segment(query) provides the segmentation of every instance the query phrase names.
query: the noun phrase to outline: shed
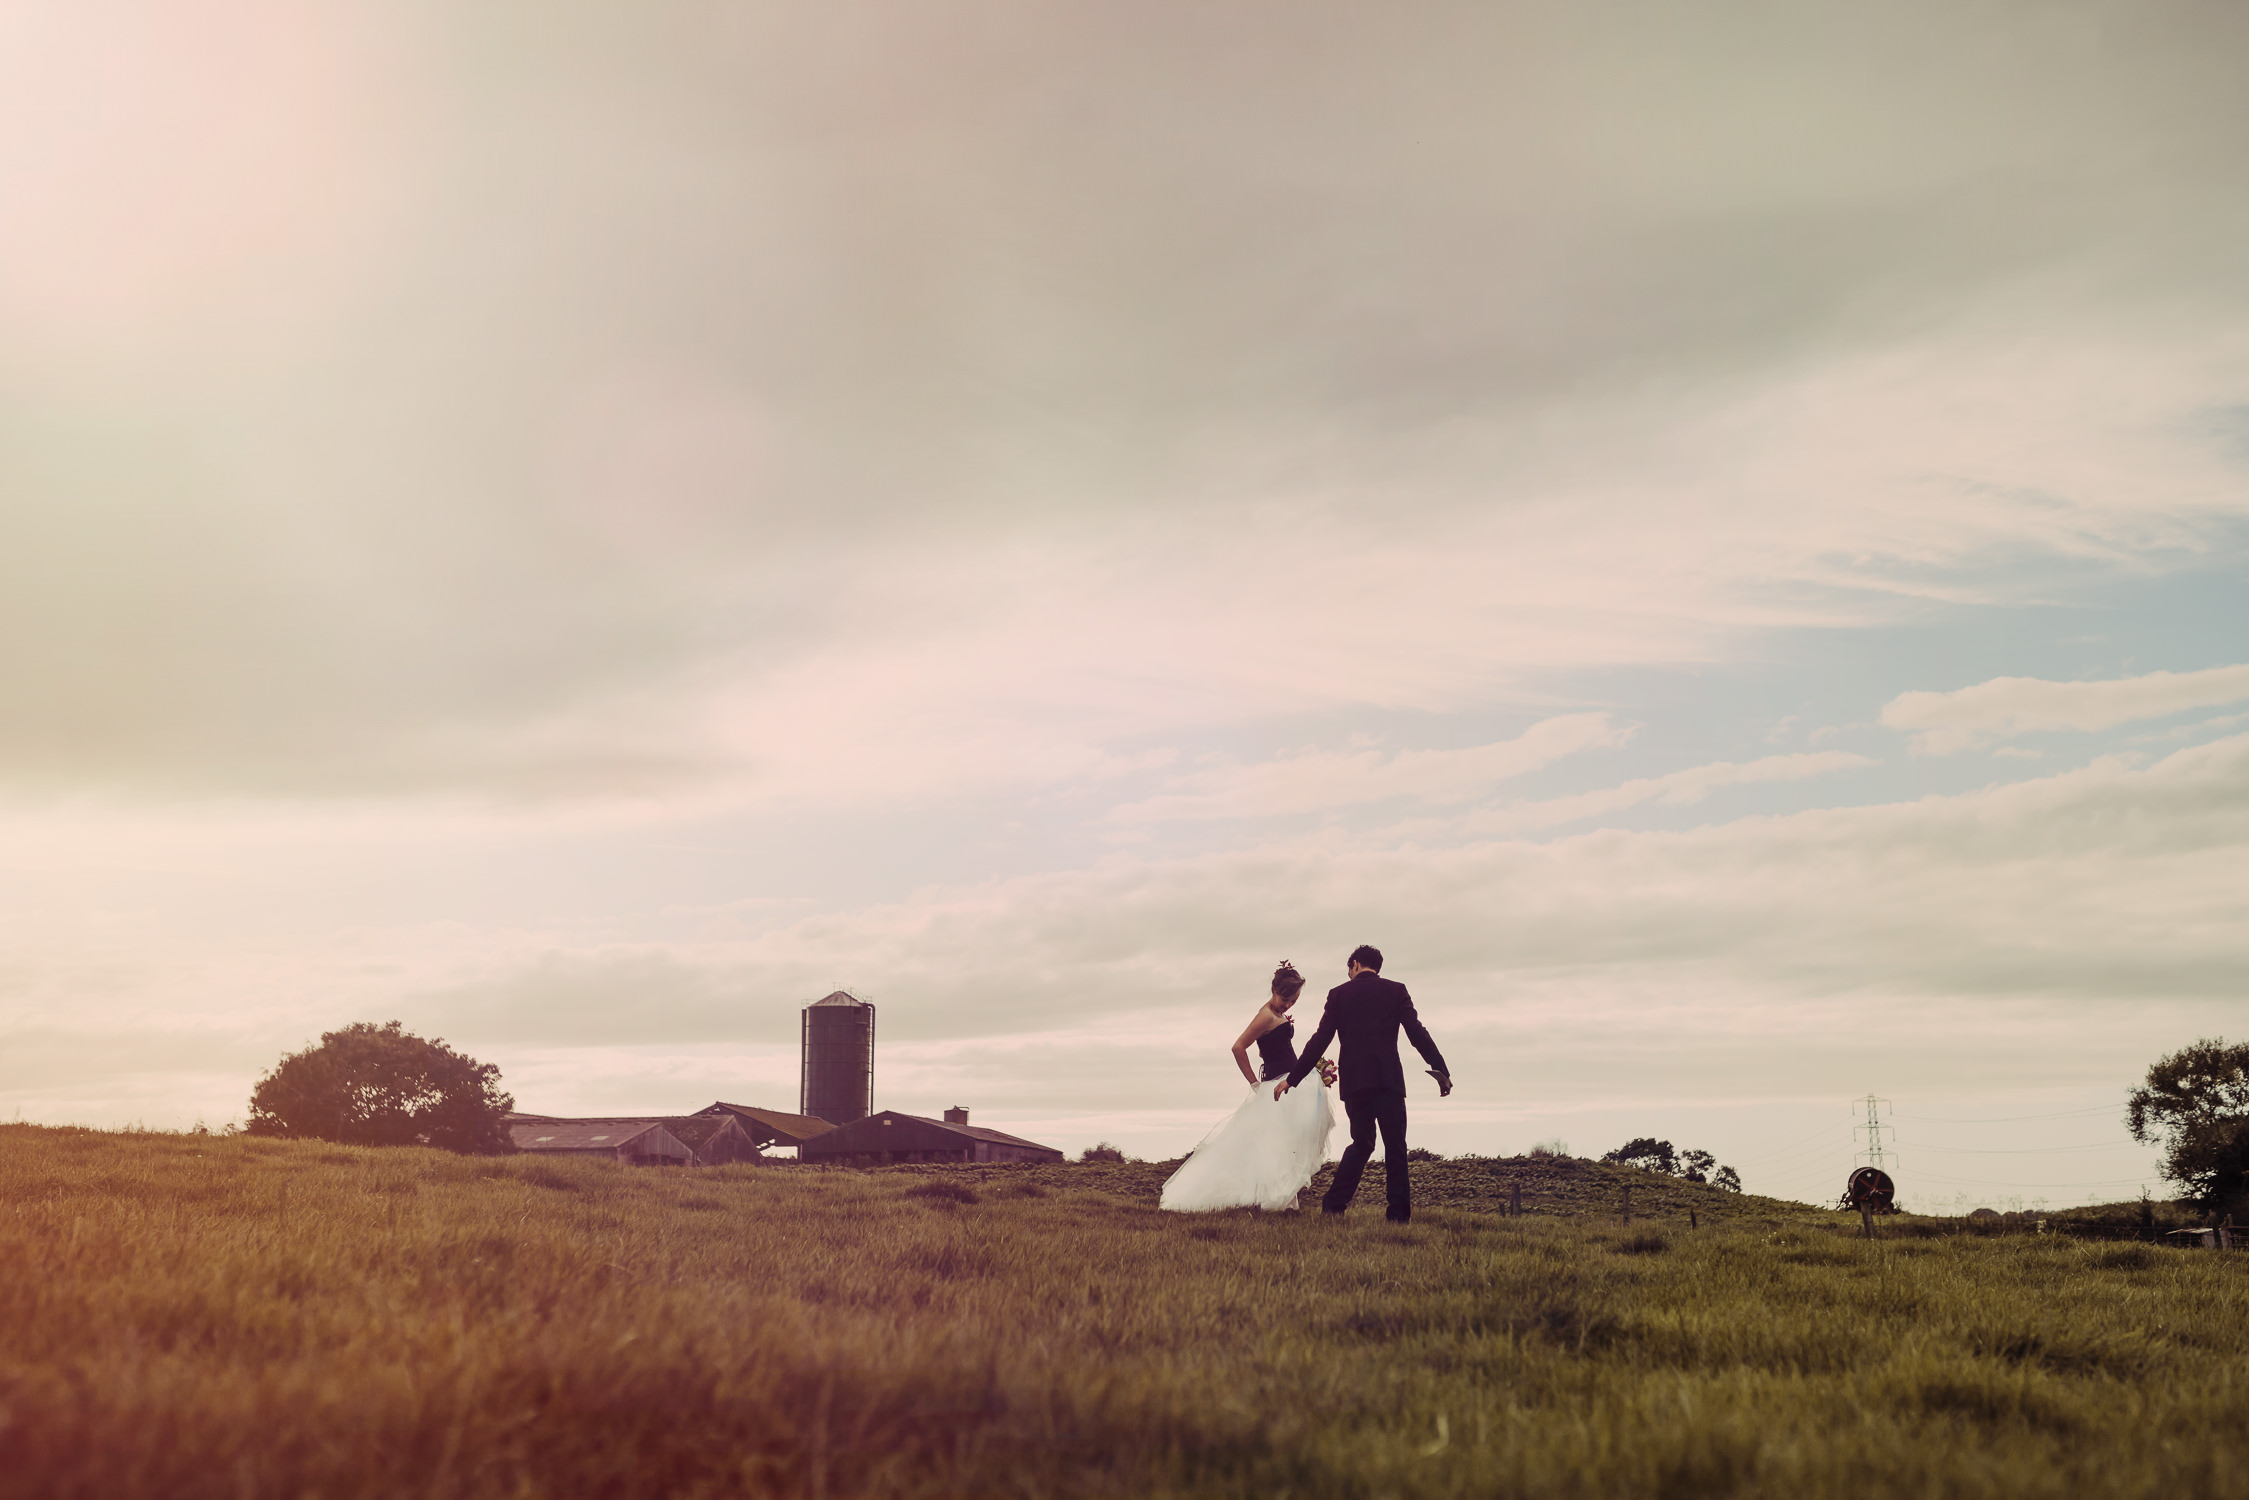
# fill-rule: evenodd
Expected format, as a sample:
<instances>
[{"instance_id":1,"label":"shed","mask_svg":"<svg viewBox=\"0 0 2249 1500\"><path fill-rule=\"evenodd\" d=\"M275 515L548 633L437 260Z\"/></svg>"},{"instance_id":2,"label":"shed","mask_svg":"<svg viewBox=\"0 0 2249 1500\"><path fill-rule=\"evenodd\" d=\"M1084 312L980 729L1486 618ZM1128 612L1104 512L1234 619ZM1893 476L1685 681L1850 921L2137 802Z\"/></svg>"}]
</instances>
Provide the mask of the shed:
<instances>
[{"instance_id":1,"label":"shed","mask_svg":"<svg viewBox=\"0 0 2249 1500\"><path fill-rule=\"evenodd\" d=\"M1063 1151L991 1129L966 1124L967 1110L954 1108L943 1121L886 1110L816 1136L799 1150L804 1161L851 1166L866 1166L908 1162L1063 1162Z\"/></svg>"},{"instance_id":2,"label":"shed","mask_svg":"<svg viewBox=\"0 0 2249 1500\"><path fill-rule=\"evenodd\" d=\"M692 1149L702 1165L714 1166L745 1162L755 1163L763 1160L763 1153L738 1119L731 1115L699 1114L667 1119L663 1124L673 1137Z\"/></svg>"},{"instance_id":3,"label":"shed","mask_svg":"<svg viewBox=\"0 0 2249 1500\"><path fill-rule=\"evenodd\" d=\"M505 1118L513 1144L519 1152L608 1157L623 1163L638 1165L670 1164L697 1165L701 1162L694 1149L673 1134L662 1117L619 1118L615 1117L559 1118L516 1113Z\"/></svg>"},{"instance_id":4,"label":"shed","mask_svg":"<svg viewBox=\"0 0 2249 1500\"><path fill-rule=\"evenodd\" d=\"M808 1141L836 1128L827 1121L814 1116L790 1113L718 1101L697 1112L700 1117L729 1116L736 1120L756 1148L775 1146L801 1148Z\"/></svg>"}]
</instances>

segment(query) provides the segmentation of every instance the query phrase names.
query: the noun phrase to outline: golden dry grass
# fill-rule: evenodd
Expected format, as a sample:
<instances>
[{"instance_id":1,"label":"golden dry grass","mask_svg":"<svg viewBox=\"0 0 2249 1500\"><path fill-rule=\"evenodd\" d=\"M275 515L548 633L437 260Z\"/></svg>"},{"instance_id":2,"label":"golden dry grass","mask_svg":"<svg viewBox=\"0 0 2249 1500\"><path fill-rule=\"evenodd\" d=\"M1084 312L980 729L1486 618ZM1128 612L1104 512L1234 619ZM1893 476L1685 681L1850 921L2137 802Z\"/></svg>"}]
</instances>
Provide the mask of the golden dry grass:
<instances>
[{"instance_id":1,"label":"golden dry grass","mask_svg":"<svg viewBox=\"0 0 2249 1500\"><path fill-rule=\"evenodd\" d=\"M2032 1236L1848 1240L1825 1217L1746 1200L1716 1229L1432 1209L1402 1230L1375 1215L1168 1217L1151 1206L1148 1168L629 1171L605 1163L488 1159L264 1141L108 1134L0 1127L1 1237L9 1269L0 1298L0 1494L43 1497L434 1496L2131 1496L2234 1489L2249 1472L2249 1258Z\"/></svg>"}]
</instances>

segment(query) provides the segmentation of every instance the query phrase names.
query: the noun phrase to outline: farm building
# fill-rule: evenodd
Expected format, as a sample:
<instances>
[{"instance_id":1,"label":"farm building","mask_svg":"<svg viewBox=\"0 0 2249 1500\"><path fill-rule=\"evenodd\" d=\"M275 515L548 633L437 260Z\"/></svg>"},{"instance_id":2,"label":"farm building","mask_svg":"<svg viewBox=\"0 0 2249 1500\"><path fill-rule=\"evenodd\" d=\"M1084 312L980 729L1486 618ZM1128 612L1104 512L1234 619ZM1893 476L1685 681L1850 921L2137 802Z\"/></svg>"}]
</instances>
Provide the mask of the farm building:
<instances>
[{"instance_id":1,"label":"farm building","mask_svg":"<svg viewBox=\"0 0 2249 1500\"><path fill-rule=\"evenodd\" d=\"M910 1162L1062 1162L1062 1151L994 1130L968 1125L968 1110L953 1107L941 1121L886 1110L815 1136L799 1149L803 1161L848 1166L863 1166Z\"/></svg>"},{"instance_id":2,"label":"farm building","mask_svg":"<svg viewBox=\"0 0 2249 1500\"><path fill-rule=\"evenodd\" d=\"M663 1124L673 1137L692 1149L701 1165L715 1166L741 1162L757 1162L763 1159L760 1144L736 1117L729 1115L700 1113L666 1119Z\"/></svg>"},{"instance_id":3,"label":"farm building","mask_svg":"<svg viewBox=\"0 0 2249 1500\"><path fill-rule=\"evenodd\" d=\"M607 1156L631 1164L719 1165L761 1159L757 1141L731 1116L561 1118L515 1113L506 1118L512 1140L518 1152Z\"/></svg>"},{"instance_id":4,"label":"farm building","mask_svg":"<svg viewBox=\"0 0 2249 1500\"><path fill-rule=\"evenodd\" d=\"M695 1150L669 1131L663 1118L562 1118L510 1113L507 1123L512 1141L519 1152L609 1157L623 1163L638 1165L665 1164L694 1165L700 1161Z\"/></svg>"},{"instance_id":5,"label":"farm building","mask_svg":"<svg viewBox=\"0 0 2249 1500\"><path fill-rule=\"evenodd\" d=\"M733 1119L758 1151L772 1146L800 1148L808 1141L835 1128L830 1122L814 1116L790 1113L718 1101L697 1112L697 1117L727 1117Z\"/></svg>"}]
</instances>

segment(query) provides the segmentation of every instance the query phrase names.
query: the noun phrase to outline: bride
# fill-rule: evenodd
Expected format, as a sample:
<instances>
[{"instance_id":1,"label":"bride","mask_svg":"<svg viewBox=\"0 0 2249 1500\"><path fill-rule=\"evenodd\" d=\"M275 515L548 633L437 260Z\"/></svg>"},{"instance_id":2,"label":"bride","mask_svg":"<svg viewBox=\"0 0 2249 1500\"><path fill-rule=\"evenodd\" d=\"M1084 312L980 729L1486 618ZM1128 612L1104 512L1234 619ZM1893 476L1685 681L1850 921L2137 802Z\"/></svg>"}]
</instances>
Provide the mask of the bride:
<instances>
[{"instance_id":1,"label":"bride","mask_svg":"<svg viewBox=\"0 0 2249 1500\"><path fill-rule=\"evenodd\" d=\"M1208 1134L1163 1187L1160 1203L1164 1210L1200 1211L1253 1206L1269 1211L1296 1208L1296 1197L1326 1160L1326 1148L1335 1120L1328 1065L1276 1102L1269 1083L1287 1077L1296 1063L1291 1012L1305 982L1292 964L1284 961L1273 975L1270 995L1232 1047L1233 1058L1250 1086L1246 1099ZM1254 1043L1261 1067L1252 1069L1248 1054Z\"/></svg>"}]
</instances>

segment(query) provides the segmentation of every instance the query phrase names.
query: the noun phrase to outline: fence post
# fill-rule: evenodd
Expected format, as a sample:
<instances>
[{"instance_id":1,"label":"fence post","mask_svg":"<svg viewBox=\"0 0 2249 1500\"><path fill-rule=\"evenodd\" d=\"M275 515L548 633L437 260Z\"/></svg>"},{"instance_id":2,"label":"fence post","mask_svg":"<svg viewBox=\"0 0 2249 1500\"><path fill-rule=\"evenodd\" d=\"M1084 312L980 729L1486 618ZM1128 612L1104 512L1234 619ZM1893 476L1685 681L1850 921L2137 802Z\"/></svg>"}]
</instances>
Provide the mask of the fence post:
<instances>
[{"instance_id":1,"label":"fence post","mask_svg":"<svg viewBox=\"0 0 2249 1500\"><path fill-rule=\"evenodd\" d=\"M1629 1226L1631 1215L1631 1188L1629 1184L1623 1188L1622 1209L1622 1222L1624 1226Z\"/></svg>"},{"instance_id":2,"label":"fence post","mask_svg":"<svg viewBox=\"0 0 2249 1500\"><path fill-rule=\"evenodd\" d=\"M1521 1188L1519 1180L1510 1184L1509 1215L1513 1217L1520 1217L1522 1213L1521 1194Z\"/></svg>"}]
</instances>

